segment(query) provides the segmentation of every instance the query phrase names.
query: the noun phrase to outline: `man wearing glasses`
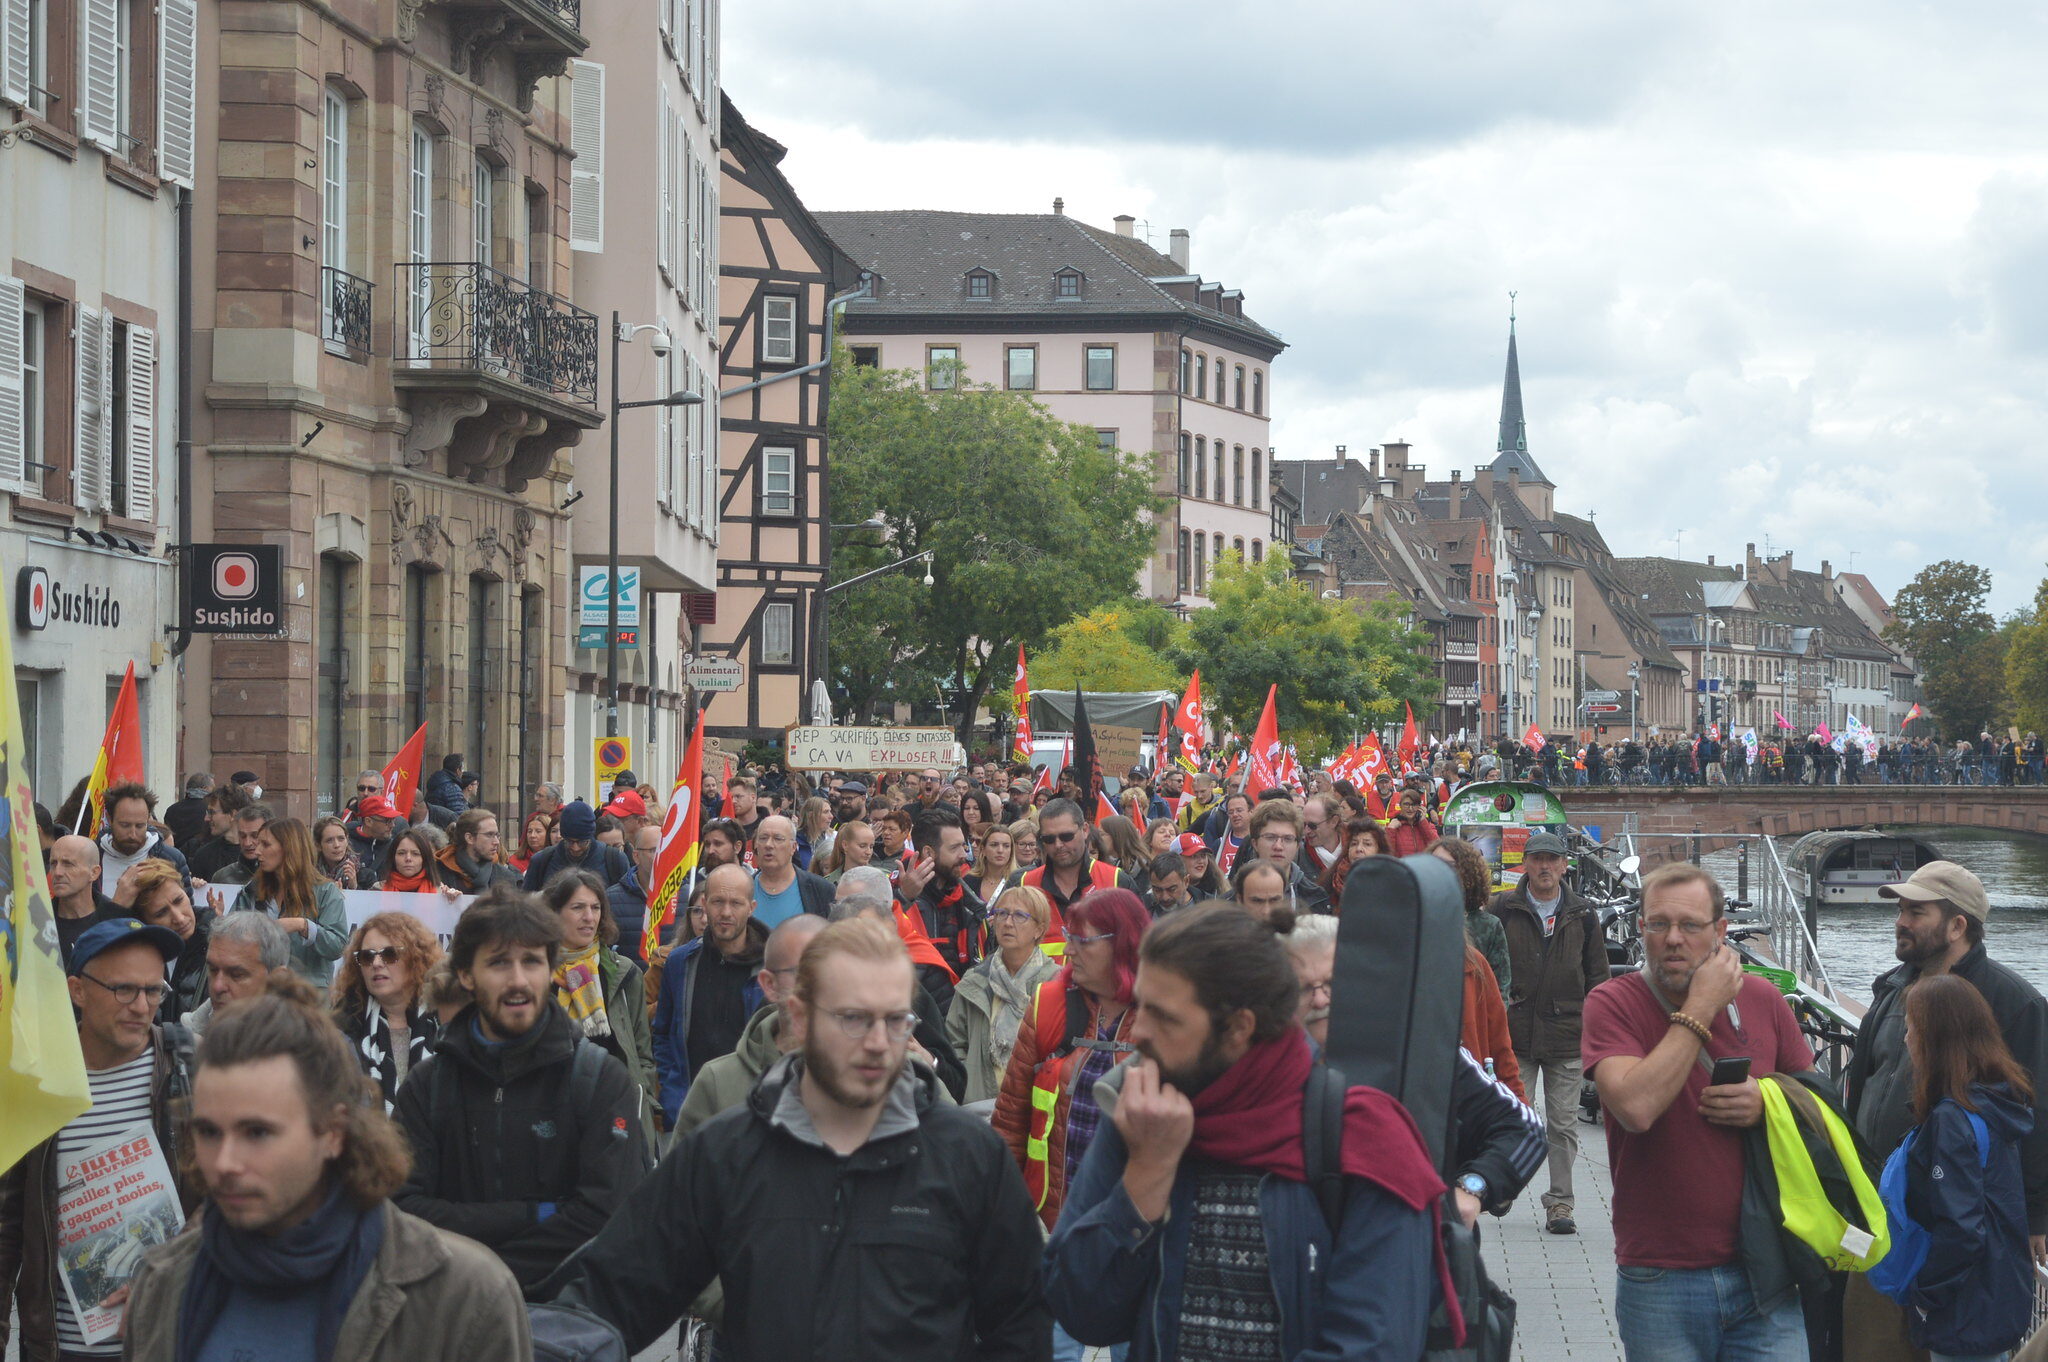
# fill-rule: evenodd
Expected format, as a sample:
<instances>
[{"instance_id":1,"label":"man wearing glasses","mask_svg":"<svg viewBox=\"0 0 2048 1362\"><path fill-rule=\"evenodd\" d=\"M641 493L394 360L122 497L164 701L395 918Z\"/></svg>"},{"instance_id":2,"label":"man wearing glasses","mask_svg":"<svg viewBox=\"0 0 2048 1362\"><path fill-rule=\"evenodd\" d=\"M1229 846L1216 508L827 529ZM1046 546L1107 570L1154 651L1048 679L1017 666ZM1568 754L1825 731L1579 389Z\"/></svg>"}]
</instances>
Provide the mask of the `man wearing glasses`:
<instances>
[{"instance_id":1,"label":"man wearing glasses","mask_svg":"<svg viewBox=\"0 0 2048 1362\"><path fill-rule=\"evenodd\" d=\"M159 1006L168 992L166 969L183 947L175 932L123 917L101 922L82 933L72 947L68 984L92 1096L92 1107L27 1154L0 1186L0 1259L11 1269L0 1283L0 1294L12 1293L19 1314L23 1357L119 1357L122 1348L118 1332L90 1335L58 1280L59 1264L83 1246L66 1239L62 1222L76 1214L75 1197L92 1184L85 1178L66 1179L66 1169L78 1167L83 1155L113 1141L153 1140L167 1167L175 1170L183 1120L174 1120L173 1104L190 1095L192 1035L181 1026L153 1024ZM106 1294L80 1303L90 1316L125 1300L128 1278L140 1255L119 1269L120 1280L101 1282ZM138 1225L123 1228L146 1244L169 1238L176 1227ZM139 1232L158 1233L161 1237L142 1241Z\"/></svg>"},{"instance_id":2,"label":"man wearing glasses","mask_svg":"<svg viewBox=\"0 0 2048 1362\"><path fill-rule=\"evenodd\" d=\"M727 1299L723 1327L733 1356L761 1358L888 1357L903 1362L1045 1358L1050 1348L1049 1321L1040 1295L1040 1235L1021 1177L1001 1138L981 1119L943 1102L931 1071L908 1063L914 975L902 940L879 922L856 917L828 925L804 950L784 1009L794 1047L757 1082L743 1107L686 1135L570 1268L561 1301L587 1309L616 1325L635 1354L666 1334L715 1275Z\"/></svg>"},{"instance_id":3,"label":"man wearing glasses","mask_svg":"<svg viewBox=\"0 0 2048 1362\"><path fill-rule=\"evenodd\" d=\"M1129 879L1115 866L1089 855L1088 825L1078 804L1064 797L1048 801L1040 812L1039 835L1045 864L1020 872L1004 888L1020 885L1044 891L1053 909L1042 948L1048 956L1059 959L1065 954L1064 912L1080 897L1096 889L1133 887Z\"/></svg>"},{"instance_id":4,"label":"man wearing glasses","mask_svg":"<svg viewBox=\"0 0 2048 1362\"><path fill-rule=\"evenodd\" d=\"M1288 799L1263 799L1252 812L1248 827L1253 856L1274 865L1286 880L1285 901L1295 914L1329 911L1328 896L1318 883L1304 873L1300 859L1307 819L1303 811Z\"/></svg>"}]
</instances>

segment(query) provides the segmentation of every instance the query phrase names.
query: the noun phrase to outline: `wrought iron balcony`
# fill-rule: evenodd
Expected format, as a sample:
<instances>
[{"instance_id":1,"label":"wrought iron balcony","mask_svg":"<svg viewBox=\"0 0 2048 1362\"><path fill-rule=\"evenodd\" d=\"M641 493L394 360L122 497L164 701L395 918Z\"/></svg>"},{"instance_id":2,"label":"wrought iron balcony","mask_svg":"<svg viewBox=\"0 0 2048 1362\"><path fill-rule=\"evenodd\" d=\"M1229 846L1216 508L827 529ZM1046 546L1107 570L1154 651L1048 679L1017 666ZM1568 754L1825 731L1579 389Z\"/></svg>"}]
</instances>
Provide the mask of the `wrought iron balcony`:
<instances>
[{"instance_id":1,"label":"wrought iron balcony","mask_svg":"<svg viewBox=\"0 0 2048 1362\"><path fill-rule=\"evenodd\" d=\"M322 337L331 351L360 361L367 358L371 349L372 283L333 266L321 268Z\"/></svg>"},{"instance_id":2,"label":"wrought iron balcony","mask_svg":"<svg viewBox=\"0 0 2048 1362\"><path fill-rule=\"evenodd\" d=\"M399 365L417 370L453 370L488 375L594 410L597 400L598 318L563 298L534 288L510 275L474 261L398 265L397 274L399 315L394 348Z\"/></svg>"}]
</instances>

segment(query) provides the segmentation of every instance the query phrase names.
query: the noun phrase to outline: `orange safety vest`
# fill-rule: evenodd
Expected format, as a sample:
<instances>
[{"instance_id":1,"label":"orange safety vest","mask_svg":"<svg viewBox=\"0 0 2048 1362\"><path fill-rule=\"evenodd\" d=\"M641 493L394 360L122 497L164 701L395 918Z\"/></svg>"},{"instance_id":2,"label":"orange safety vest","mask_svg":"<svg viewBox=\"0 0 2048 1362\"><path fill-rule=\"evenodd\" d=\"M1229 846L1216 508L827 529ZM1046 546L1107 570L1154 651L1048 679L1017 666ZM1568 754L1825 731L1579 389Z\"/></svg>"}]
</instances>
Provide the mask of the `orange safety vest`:
<instances>
[{"instance_id":1,"label":"orange safety vest","mask_svg":"<svg viewBox=\"0 0 2048 1362\"><path fill-rule=\"evenodd\" d=\"M1056 1121L1064 1118L1067 1093L1090 1052L1107 1047L1119 1053L1131 1053L1135 1048L1123 1041L1100 1042L1094 1039L1090 1029L1088 999L1079 987L1063 985L1063 977L1052 978L1038 986L1026 1024L1034 1029L1038 1044L1039 1061L1034 1071L1026 1142L1025 1177L1032 1206L1043 1217L1050 1190L1050 1138ZM1133 1015L1128 1008L1117 1027L1121 1035Z\"/></svg>"},{"instance_id":2,"label":"orange safety vest","mask_svg":"<svg viewBox=\"0 0 2048 1362\"><path fill-rule=\"evenodd\" d=\"M1062 915L1057 905L1052 902L1052 895L1044 889L1044 877L1050 866L1042 865L1023 872L1021 885L1046 892L1050 909L1047 933L1040 947L1050 957L1057 959L1063 957L1065 942ZM1118 868L1102 859L1090 859L1087 868L1088 887L1090 891L1118 887Z\"/></svg>"}]
</instances>

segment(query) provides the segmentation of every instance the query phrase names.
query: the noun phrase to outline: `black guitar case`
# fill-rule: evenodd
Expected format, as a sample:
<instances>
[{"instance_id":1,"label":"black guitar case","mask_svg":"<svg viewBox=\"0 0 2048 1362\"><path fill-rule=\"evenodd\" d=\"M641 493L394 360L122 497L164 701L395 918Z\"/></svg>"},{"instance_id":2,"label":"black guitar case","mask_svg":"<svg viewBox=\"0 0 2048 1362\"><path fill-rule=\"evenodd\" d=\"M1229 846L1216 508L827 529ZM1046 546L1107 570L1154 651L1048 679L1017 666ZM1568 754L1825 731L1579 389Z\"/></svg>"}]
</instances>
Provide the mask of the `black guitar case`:
<instances>
[{"instance_id":1,"label":"black guitar case","mask_svg":"<svg viewBox=\"0 0 2048 1362\"><path fill-rule=\"evenodd\" d=\"M1379 1088L1402 1102L1416 1120L1438 1169L1447 1173L1454 1163L1446 1149L1452 1122L1452 1081L1461 1036L1465 939L1462 889L1455 870L1437 856L1422 854L1403 858L1373 857L1356 863L1348 876L1343 894L1326 1057L1352 1081Z\"/></svg>"}]
</instances>

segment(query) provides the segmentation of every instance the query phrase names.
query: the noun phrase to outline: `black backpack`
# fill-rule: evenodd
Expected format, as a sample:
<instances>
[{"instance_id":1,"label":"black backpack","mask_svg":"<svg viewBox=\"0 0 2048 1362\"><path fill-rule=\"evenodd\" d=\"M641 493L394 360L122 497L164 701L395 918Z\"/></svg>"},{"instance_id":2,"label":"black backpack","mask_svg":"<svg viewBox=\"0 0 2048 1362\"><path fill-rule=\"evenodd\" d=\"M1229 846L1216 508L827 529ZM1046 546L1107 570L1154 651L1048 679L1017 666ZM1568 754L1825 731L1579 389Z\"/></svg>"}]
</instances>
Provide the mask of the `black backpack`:
<instances>
[{"instance_id":1,"label":"black backpack","mask_svg":"<svg viewBox=\"0 0 2048 1362\"><path fill-rule=\"evenodd\" d=\"M605 1319L579 1307L551 1302L526 1304L535 1362L630 1362L631 1356L619 1331Z\"/></svg>"}]
</instances>

